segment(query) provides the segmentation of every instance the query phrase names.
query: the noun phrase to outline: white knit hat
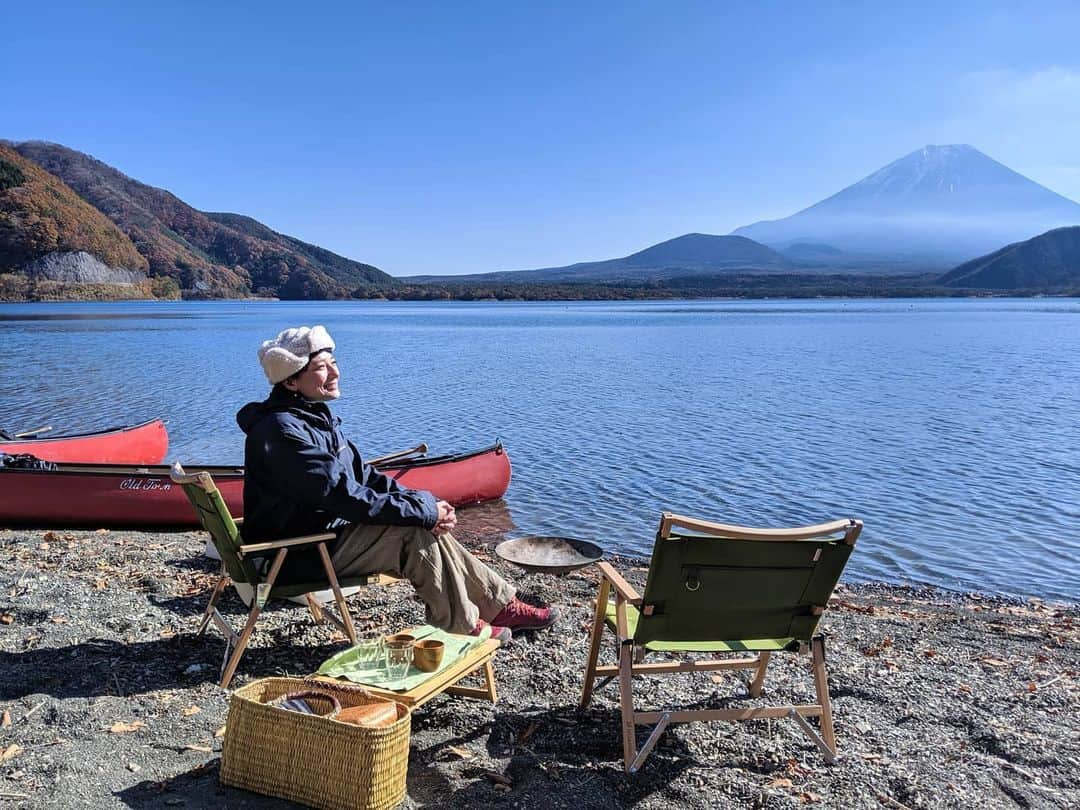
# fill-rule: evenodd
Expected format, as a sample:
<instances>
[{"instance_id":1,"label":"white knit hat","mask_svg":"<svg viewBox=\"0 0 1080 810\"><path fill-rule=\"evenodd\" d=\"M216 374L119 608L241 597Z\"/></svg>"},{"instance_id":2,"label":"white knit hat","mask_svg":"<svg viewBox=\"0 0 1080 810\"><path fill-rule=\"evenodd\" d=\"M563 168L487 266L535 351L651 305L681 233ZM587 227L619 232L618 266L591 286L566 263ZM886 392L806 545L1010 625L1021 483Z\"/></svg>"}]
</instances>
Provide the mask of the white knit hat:
<instances>
[{"instance_id":1,"label":"white knit hat","mask_svg":"<svg viewBox=\"0 0 1080 810\"><path fill-rule=\"evenodd\" d=\"M264 372L271 384L278 384L303 369L307 365L312 354L322 351L335 349L335 343L322 325L316 325L312 327L300 327L287 329L281 332L272 340L263 342L258 354Z\"/></svg>"}]
</instances>

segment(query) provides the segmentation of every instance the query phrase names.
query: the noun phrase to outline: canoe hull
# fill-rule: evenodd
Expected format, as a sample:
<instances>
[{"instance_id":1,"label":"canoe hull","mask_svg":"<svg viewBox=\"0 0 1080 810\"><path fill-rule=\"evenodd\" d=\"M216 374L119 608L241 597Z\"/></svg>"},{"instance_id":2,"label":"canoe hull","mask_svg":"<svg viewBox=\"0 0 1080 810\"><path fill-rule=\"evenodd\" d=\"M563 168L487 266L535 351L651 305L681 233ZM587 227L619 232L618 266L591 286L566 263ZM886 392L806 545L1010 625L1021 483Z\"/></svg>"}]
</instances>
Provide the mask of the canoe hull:
<instances>
[{"instance_id":1,"label":"canoe hull","mask_svg":"<svg viewBox=\"0 0 1080 810\"><path fill-rule=\"evenodd\" d=\"M446 456L412 462L392 463L376 467L404 488L430 491L440 499L459 506L501 498L509 486L511 475L511 466L508 454L500 443L483 450L456 456Z\"/></svg>"},{"instance_id":2,"label":"canoe hull","mask_svg":"<svg viewBox=\"0 0 1080 810\"><path fill-rule=\"evenodd\" d=\"M165 457L168 447L168 435L164 424L159 418L138 425L91 433L47 438L34 438L11 440L0 440L0 453L12 455L28 453L39 459L60 463L131 464L161 464Z\"/></svg>"},{"instance_id":3,"label":"canoe hull","mask_svg":"<svg viewBox=\"0 0 1080 810\"><path fill-rule=\"evenodd\" d=\"M0 526L159 527L198 527L197 517L181 489L170 480L168 466L83 465L70 464L53 471L0 468ZM500 444L471 453L387 464L378 468L407 488L426 489L455 506L500 498L510 485L511 467L505 448ZM232 514L243 515L243 469L239 467L186 465L186 472L210 471Z\"/></svg>"}]
</instances>

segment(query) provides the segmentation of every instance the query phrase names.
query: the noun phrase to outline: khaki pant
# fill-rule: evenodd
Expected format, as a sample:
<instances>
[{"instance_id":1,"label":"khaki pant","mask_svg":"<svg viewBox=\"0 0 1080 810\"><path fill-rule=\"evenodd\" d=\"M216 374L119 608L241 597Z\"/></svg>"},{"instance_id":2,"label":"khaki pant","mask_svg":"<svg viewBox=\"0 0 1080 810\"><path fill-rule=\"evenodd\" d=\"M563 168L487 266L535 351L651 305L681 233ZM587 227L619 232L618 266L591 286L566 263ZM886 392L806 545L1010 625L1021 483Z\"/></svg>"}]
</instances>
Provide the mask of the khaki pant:
<instances>
[{"instance_id":1,"label":"khaki pant","mask_svg":"<svg viewBox=\"0 0 1080 810\"><path fill-rule=\"evenodd\" d=\"M415 527L357 525L345 531L332 557L333 568L339 577L383 573L406 578L414 587L426 607L426 622L450 632L470 633L480 618L489 621L515 596L515 588L474 556L448 533L436 536L426 529Z\"/></svg>"}]
</instances>

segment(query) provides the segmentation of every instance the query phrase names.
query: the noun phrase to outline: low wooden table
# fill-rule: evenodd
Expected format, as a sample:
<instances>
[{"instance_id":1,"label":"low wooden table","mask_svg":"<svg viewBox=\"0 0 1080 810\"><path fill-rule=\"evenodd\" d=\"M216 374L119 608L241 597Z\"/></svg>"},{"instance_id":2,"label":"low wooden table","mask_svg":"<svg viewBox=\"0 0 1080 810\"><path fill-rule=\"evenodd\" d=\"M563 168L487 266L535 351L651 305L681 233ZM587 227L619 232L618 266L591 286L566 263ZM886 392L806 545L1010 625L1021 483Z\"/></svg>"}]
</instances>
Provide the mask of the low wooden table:
<instances>
[{"instance_id":1,"label":"low wooden table","mask_svg":"<svg viewBox=\"0 0 1080 810\"><path fill-rule=\"evenodd\" d=\"M495 676L492 660L501 643L495 639L488 639L473 649L453 665L410 690L401 692L360 684L366 690L374 695L401 703L412 709L416 709L443 692L455 695L488 700L494 704L497 700ZM473 674L483 675L484 687L458 686L460 681ZM319 680L340 682L340 679L318 676ZM416 628L402 632L414 632Z\"/></svg>"}]
</instances>

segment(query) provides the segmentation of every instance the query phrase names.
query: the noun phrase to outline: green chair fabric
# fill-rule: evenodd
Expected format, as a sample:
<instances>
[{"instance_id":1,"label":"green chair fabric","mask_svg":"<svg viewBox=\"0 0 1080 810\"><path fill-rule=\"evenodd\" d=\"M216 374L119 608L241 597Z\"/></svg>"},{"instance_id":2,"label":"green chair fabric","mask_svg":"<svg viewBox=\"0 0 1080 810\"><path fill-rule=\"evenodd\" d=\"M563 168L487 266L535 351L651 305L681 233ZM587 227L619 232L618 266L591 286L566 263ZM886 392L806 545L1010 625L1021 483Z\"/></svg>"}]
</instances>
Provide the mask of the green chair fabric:
<instances>
[{"instance_id":1,"label":"green chair fabric","mask_svg":"<svg viewBox=\"0 0 1080 810\"><path fill-rule=\"evenodd\" d=\"M633 635L635 643L672 642L699 642L723 640L788 638L808 643L816 628L821 614L853 549L841 539L823 540L762 541L673 533L668 538L657 538L642 600L643 610Z\"/></svg>"},{"instance_id":2,"label":"green chair fabric","mask_svg":"<svg viewBox=\"0 0 1080 810\"><path fill-rule=\"evenodd\" d=\"M715 641L657 640L644 642L643 645L647 650L659 652L729 652L752 651L776 651L797 649L798 640L788 638ZM639 622L640 612L635 606L627 605L627 619L630 636L636 637L636 630ZM606 623L614 633L616 626L616 608L614 602L609 602L606 608Z\"/></svg>"},{"instance_id":3,"label":"green chair fabric","mask_svg":"<svg viewBox=\"0 0 1080 810\"><path fill-rule=\"evenodd\" d=\"M209 533L214 546L230 577L236 582L258 585L261 577L252 561L239 557L239 549L242 544L238 526L232 517L219 490L215 488L209 492L197 483L182 483L181 487L197 514L204 528Z\"/></svg>"}]
</instances>

